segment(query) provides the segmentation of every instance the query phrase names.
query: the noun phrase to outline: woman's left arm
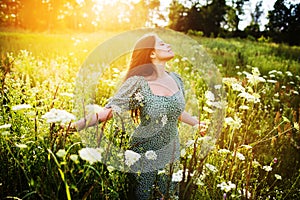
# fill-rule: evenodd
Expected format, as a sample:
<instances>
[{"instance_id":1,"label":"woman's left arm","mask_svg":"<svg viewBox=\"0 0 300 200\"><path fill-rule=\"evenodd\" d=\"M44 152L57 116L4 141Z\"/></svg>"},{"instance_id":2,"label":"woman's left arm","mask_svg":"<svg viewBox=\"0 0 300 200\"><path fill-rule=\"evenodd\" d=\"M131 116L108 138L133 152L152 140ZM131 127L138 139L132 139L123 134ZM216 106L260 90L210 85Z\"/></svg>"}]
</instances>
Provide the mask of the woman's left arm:
<instances>
[{"instance_id":1,"label":"woman's left arm","mask_svg":"<svg viewBox=\"0 0 300 200\"><path fill-rule=\"evenodd\" d=\"M182 112L182 113L179 118L179 120L183 122L192 126L194 126L200 124L200 122L197 118L193 117L188 113L186 111Z\"/></svg>"},{"instance_id":2,"label":"woman's left arm","mask_svg":"<svg viewBox=\"0 0 300 200\"><path fill-rule=\"evenodd\" d=\"M200 132L201 136L204 136L206 133L206 123L204 122L199 121L198 119L192 116L188 113L185 111L180 115L179 120L194 127L197 127L199 130L199 134Z\"/></svg>"}]
</instances>

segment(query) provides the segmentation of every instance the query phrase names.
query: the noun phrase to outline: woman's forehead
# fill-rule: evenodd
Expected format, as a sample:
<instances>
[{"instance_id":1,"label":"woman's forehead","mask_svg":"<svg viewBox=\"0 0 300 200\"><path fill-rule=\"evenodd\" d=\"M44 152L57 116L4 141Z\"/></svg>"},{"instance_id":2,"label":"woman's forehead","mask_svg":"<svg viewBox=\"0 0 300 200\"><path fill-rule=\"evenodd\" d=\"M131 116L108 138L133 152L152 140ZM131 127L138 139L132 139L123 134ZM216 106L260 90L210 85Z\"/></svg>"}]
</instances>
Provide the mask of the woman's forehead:
<instances>
[{"instance_id":1,"label":"woman's forehead","mask_svg":"<svg viewBox=\"0 0 300 200\"><path fill-rule=\"evenodd\" d=\"M163 43L164 41L160 38L157 36L156 37L156 43Z\"/></svg>"}]
</instances>

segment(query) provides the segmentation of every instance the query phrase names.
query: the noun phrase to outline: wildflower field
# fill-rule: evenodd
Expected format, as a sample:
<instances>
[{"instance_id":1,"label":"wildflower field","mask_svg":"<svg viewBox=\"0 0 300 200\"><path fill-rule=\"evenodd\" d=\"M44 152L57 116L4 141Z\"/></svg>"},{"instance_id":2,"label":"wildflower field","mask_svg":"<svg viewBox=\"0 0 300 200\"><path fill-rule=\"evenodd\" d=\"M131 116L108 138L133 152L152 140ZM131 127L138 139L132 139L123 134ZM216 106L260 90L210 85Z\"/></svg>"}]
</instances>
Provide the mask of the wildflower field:
<instances>
[{"instance_id":1,"label":"wildflower field","mask_svg":"<svg viewBox=\"0 0 300 200\"><path fill-rule=\"evenodd\" d=\"M210 38L190 36L201 44L214 61L222 76L222 85L215 86L215 90L221 87L225 90L225 114L221 134L213 143L209 134L203 137L194 130L179 123L180 134L182 138L181 161L179 168L171 174L173 181L180 183L180 195L171 197L174 199L300 199L300 133L299 129L300 117L300 47L293 47L271 43L262 38L257 42L251 40ZM117 170L112 166L101 163L104 156L103 149L89 147L85 146L79 133L71 131L68 127L69 122L75 120L74 111L74 100L75 80L82 64L91 51L99 44L117 33L102 32L89 34L61 34L0 32L1 47L0 96L0 199L126 199L131 184L128 180L128 174ZM197 102L195 113L199 113L200 120L208 121L213 114L216 99L188 61L183 57L178 55L167 64L181 75L186 85L186 90L196 92L196 98L190 97L188 91L186 98ZM125 72L127 58L113 62L104 75L106 79L99 80L93 106L93 110L101 109L116 89L116 80ZM117 145L130 136L117 129L121 127L113 127L103 131ZM200 150L202 145L209 145L210 151L205 154ZM149 151L146 157L150 159L156 159L155 152ZM132 156L127 150L125 158ZM135 160L126 160L127 165Z\"/></svg>"}]
</instances>

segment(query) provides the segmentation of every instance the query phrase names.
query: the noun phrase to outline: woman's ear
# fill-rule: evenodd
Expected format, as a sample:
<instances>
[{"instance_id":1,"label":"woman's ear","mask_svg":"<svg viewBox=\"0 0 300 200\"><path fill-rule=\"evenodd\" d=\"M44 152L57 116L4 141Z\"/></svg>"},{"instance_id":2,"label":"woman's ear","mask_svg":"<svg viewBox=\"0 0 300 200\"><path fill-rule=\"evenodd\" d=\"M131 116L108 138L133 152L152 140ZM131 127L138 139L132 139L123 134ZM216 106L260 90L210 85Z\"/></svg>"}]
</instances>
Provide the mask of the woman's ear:
<instances>
[{"instance_id":1,"label":"woman's ear","mask_svg":"<svg viewBox=\"0 0 300 200\"><path fill-rule=\"evenodd\" d=\"M150 55L150 59L151 57L152 59L156 58L156 54L153 50Z\"/></svg>"}]
</instances>

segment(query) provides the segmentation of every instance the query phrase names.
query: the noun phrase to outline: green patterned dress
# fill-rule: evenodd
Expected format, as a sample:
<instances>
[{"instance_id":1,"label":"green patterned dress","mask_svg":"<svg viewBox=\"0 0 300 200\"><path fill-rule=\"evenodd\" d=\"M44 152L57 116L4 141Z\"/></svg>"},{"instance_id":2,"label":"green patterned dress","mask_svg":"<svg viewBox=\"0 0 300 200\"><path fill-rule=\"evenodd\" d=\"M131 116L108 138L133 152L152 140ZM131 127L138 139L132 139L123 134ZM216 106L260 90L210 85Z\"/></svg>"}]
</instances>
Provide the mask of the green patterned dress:
<instances>
[{"instance_id":1,"label":"green patterned dress","mask_svg":"<svg viewBox=\"0 0 300 200\"><path fill-rule=\"evenodd\" d=\"M184 110L185 106L184 93L184 87L181 78L175 73L170 72L169 75L176 81L178 88L177 92L170 96L162 96L153 94L149 84L143 76L134 76L127 79L113 98L111 98L106 106L108 108L112 108L113 112L117 112L119 113L126 110L139 109L140 115L140 123L136 128L132 134L130 141L131 150L141 155L141 158L130 167L130 172L133 172L136 182L134 194L135 194L135 199L149 199L153 198L153 184L157 186L159 193L165 196L169 193L178 192L173 183L171 184L170 176L157 176L158 171L164 169L166 165L178 161L180 156L180 146L177 126L179 117ZM147 152L153 156L151 157L147 157Z\"/></svg>"}]
</instances>

